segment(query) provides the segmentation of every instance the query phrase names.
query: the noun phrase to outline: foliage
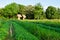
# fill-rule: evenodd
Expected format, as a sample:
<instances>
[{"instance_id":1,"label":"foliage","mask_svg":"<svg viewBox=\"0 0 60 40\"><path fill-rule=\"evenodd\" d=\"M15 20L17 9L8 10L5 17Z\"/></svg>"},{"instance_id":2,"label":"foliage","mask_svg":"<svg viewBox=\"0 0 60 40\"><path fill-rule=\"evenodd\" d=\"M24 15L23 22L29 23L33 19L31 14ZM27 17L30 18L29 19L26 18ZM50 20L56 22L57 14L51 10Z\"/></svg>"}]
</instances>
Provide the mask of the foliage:
<instances>
[{"instance_id":1,"label":"foliage","mask_svg":"<svg viewBox=\"0 0 60 40\"><path fill-rule=\"evenodd\" d=\"M58 19L60 19L60 8L57 9L57 15L58 13L57 17L58 15Z\"/></svg>"},{"instance_id":2,"label":"foliage","mask_svg":"<svg viewBox=\"0 0 60 40\"><path fill-rule=\"evenodd\" d=\"M0 18L17 18L17 14L27 15L26 16L26 18L29 19L60 19L60 8L57 8L53 6L48 6L48 7L44 12L43 6L39 3L38 3L35 5L30 5L26 6L21 4L13 3L7 5L3 8L0 8Z\"/></svg>"},{"instance_id":3,"label":"foliage","mask_svg":"<svg viewBox=\"0 0 60 40\"><path fill-rule=\"evenodd\" d=\"M0 17L4 15L2 15L3 13L3 8L0 8Z\"/></svg>"},{"instance_id":4,"label":"foliage","mask_svg":"<svg viewBox=\"0 0 60 40\"><path fill-rule=\"evenodd\" d=\"M33 10L34 12L34 6L30 5L29 4L26 8L26 15L27 19L34 19L34 15Z\"/></svg>"},{"instance_id":5,"label":"foliage","mask_svg":"<svg viewBox=\"0 0 60 40\"><path fill-rule=\"evenodd\" d=\"M27 14L25 13L26 9L24 8L27 8L23 5L17 4L19 5L19 10L17 11L21 14Z\"/></svg>"},{"instance_id":6,"label":"foliage","mask_svg":"<svg viewBox=\"0 0 60 40\"><path fill-rule=\"evenodd\" d=\"M18 13L18 9L19 9L17 4L16 3L12 3L10 4L6 6L5 6L3 15L6 17L10 18L14 16Z\"/></svg>"},{"instance_id":7,"label":"foliage","mask_svg":"<svg viewBox=\"0 0 60 40\"><path fill-rule=\"evenodd\" d=\"M39 2L36 6L35 4L34 16L35 19L42 19L44 17L44 13L43 8Z\"/></svg>"},{"instance_id":8,"label":"foliage","mask_svg":"<svg viewBox=\"0 0 60 40\"><path fill-rule=\"evenodd\" d=\"M49 6L46 10L46 17L49 19L56 19L58 15L57 16L57 11L55 7L51 6Z\"/></svg>"}]
</instances>

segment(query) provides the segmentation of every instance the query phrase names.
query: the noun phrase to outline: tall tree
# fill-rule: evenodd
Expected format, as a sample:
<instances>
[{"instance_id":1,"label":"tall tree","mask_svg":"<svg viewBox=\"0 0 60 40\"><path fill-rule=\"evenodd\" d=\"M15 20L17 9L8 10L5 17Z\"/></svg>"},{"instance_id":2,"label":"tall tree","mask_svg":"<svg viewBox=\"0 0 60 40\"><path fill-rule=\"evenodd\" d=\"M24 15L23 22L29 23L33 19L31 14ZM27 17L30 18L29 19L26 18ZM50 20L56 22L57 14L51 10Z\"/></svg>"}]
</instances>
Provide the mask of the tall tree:
<instances>
[{"instance_id":1,"label":"tall tree","mask_svg":"<svg viewBox=\"0 0 60 40\"><path fill-rule=\"evenodd\" d=\"M60 8L58 8L57 10L58 16L57 14L59 20L60 18Z\"/></svg>"},{"instance_id":2,"label":"tall tree","mask_svg":"<svg viewBox=\"0 0 60 40\"><path fill-rule=\"evenodd\" d=\"M12 3L10 4L6 6L5 6L3 15L6 17L12 18L10 17L12 17L18 13L19 7L16 3Z\"/></svg>"},{"instance_id":3,"label":"tall tree","mask_svg":"<svg viewBox=\"0 0 60 40\"><path fill-rule=\"evenodd\" d=\"M46 17L49 19L56 19L57 17L57 11L55 7L51 6L50 6L46 9L46 13L45 11L46 15Z\"/></svg>"},{"instance_id":4,"label":"tall tree","mask_svg":"<svg viewBox=\"0 0 60 40\"><path fill-rule=\"evenodd\" d=\"M39 3L35 5L34 16L35 19L42 19L44 14L43 8L40 3Z\"/></svg>"},{"instance_id":5,"label":"tall tree","mask_svg":"<svg viewBox=\"0 0 60 40\"><path fill-rule=\"evenodd\" d=\"M0 16L4 16L2 15L3 13L3 8L0 8Z\"/></svg>"},{"instance_id":6,"label":"tall tree","mask_svg":"<svg viewBox=\"0 0 60 40\"><path fill-rule=\"evenodd\" d=\"M34 6L30 5L26 6L26 15L28 19L34 19L34 15L33 10L34 10Z\"/></svg>"},{"instance_id":7,"label":"tall tree","mask_svg":"<svg viewBox=\"0 0 60 40\"><path fill-rule=\"evenodd\" d=\"M26 14L26 12L25 11L27 10L25 10L26 6L19 4L18 3L19 7L19 13L22 14Z\"/></svg>"}]
</instances>

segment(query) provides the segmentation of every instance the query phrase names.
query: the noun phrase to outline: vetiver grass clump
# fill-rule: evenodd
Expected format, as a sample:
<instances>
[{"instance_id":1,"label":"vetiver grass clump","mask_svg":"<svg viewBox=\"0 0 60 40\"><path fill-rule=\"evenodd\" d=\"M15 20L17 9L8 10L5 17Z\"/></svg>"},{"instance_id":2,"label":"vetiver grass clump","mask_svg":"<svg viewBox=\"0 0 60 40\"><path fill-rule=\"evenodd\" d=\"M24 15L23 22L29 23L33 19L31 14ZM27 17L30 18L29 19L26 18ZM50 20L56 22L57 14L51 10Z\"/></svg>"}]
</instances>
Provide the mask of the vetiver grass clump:
<instances>
[{"instance_id":1,"label":"vetiver grass clump","mask_svg":"<svg viewBox=\"0 0 60 40\"><path fill-rule=\"evenodd\" d=\"M2 19L0 19L0 29L2 26L6 21Z\"/></svg>"},{"instance_id":2,"label":"vetiver grass clump","mask_svg":"<svg viewBox=\"0 0 60 40\"><path fill-rule=\"evenodd\" d=\"M56 28L60 28L60 22L48 21L38 21L40 22L36 22L34 23L41 24L54 27Z\"/></svg>"},{"instance_id":3,"label":"vetiver grass clump","mask_svg":"<svg viewBox=\"0 0 60 40\"><path fill-rule=\"evenodd\" d=\"M29 22L32 23L39 25L38 26L51 30L53 30L60 33L60 28L47 25L42 24L38 22Z\"/></svg>"},{"instance_id":4,"label":"vetiver grass clump","mask_svg":"<svg viewBox=\"0 0 60 40\"><path fill-rule=\"evenodd\" d=\"M60 40L60 33L56 32L55 31L44 28L42 26L38 26L38 25L33 23L27 22L15 21L15 22L23 27L27 30L29 31L27 32L30 32L38 38L40 39L38 40Z\"/></svg>"},{"instance_id":5,"label":"vetiver grass clump","mask_svg":"<svg viewBox=\"0 0 60 40\"><path fill-rule=\"evenodd\" d=\"M35 36L28 32L21 26L14 22L13 21L13 25L15 30L15 36L16 40L39 40L39 39L35 37Z\"/></svg>"},{"instance_id":6,"label":"vetiver grass clump","mask_svg":"<svg viewBox=\"0 0 60 40\"><path fill-rule=\"evenodd\" d=\"M3 24L0 29L0 40L7 40L9 34L8 30L9 32L9 26L8 22L7 22Z\"/></svg>"}]
</instances>

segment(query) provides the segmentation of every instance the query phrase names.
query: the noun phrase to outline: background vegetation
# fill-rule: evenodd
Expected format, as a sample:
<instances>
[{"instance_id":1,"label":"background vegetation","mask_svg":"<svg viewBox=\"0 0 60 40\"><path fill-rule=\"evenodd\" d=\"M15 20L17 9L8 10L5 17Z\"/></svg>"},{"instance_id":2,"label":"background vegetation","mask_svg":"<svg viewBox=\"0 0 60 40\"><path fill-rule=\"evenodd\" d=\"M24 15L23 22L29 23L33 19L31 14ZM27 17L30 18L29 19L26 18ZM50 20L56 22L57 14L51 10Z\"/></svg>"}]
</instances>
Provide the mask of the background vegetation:
<instances>
[{"instance_id":1,"label":"background vegetation","mask_svg":"<svg viewBox=\"0 0 60 40\"><path fill-rule=\"evenodd\" d=\"M0 18L16 18L17 16L15 15L19 14L17 13L24 14L28 17L25 18L30 19L60 19L60 8L57 8L53 6L48 6L48 7L45 11L43 8L41 4L39 3L38 3L35 5L34 6L30 5L26 6L21 4L13 3L7 5L3 8L0 8Z\"/></svg>"}]
</instances>

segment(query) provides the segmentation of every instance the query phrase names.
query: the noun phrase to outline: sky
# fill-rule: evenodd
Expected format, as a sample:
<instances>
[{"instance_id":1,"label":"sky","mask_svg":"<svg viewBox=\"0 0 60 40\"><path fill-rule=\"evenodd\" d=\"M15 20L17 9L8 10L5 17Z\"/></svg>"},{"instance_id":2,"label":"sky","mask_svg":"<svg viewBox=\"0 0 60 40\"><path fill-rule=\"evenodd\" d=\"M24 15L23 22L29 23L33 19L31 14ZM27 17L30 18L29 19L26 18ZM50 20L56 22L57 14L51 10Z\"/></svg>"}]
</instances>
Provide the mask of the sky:
<instances>
[{"instance_id":1,"label":"sky","mask_svg":"<svg viewBox=\"0 0 60 40\"><path fill-rule=\"evenodd\" d=\"M15 2L18 4L29 5L34 5L38 3L42 3L41 4L45 10L48 6L53 6L59 8L60 8L60 0L0 0L0 8L2 8L6 6L8 4Z\"/></svg>"}]
</instances>

